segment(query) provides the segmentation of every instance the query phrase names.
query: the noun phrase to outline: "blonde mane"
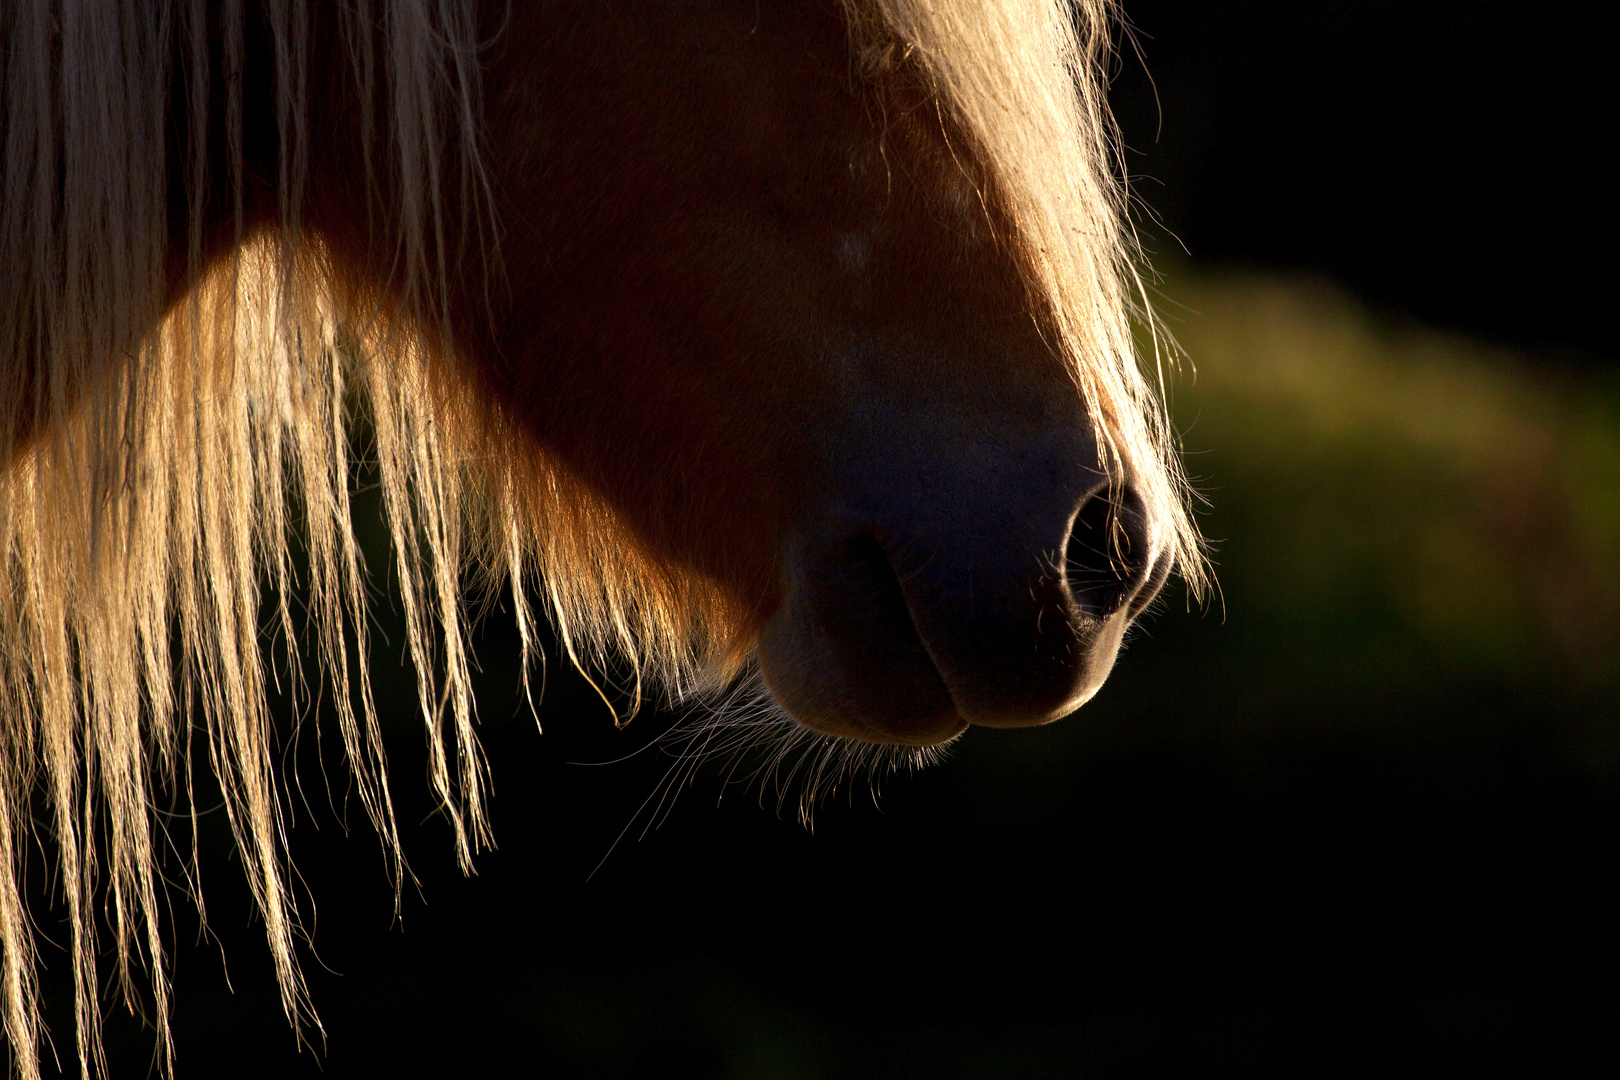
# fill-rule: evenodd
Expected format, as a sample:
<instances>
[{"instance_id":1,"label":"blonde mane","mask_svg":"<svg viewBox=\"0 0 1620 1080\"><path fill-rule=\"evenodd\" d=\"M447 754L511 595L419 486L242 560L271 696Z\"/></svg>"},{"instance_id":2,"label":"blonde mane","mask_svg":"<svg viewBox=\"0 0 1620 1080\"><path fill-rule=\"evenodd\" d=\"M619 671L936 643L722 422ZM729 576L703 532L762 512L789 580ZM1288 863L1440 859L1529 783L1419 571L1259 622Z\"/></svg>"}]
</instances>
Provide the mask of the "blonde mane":
<instances>
[{"instance_id":1,"label":"blonde mane","mask_svg":"<svg viewBox=\"0 0 1620 1080\"><path fill-rule=\"evenodd\" d=\"M366 579L350 515L351 435L360 416L372 433L436 790L464 867L489 836L470 688L463 572L511 593L526 654L533 651L536 593L576 664L622 663L678 699L727 683L744 659L729 629L739 621L718 589L645 558L603 503L520 443L501 415L463 390L444 347L448 266L442 205L483 206L478 48L471 0L353 0L342 8L347 51L362 100L380 102L388 130L365 133L371 165L400 191L398 217L379 226L400 254L388 301L335 277L318 241L300 230L310 40L302 4L264 4L275 47L280 149L279 228L238 236L235 254L205 268L200 252L204 200L233 199L241 222L243 0L223 4L221 51L197 5L165 0L39 1L0 12L0 100L5 114L0 245L0 1004L15 1073L32 1080L40 1074L36 943L21 876L41 797L71 934L78 1060L85 1076L101 1072L97 911L106 911L124 1000L149 1006L166 1071L171 1065L155 786L191 810L194 733L218 782L264 925L289 1019L313 1018L293 951L300 921L289 892L274 733L265 695L276 675L260 644L264 600L284 642L308 625L362 803L401 875L387 769L367 668ZM845 0L853 42L871 78L903 60L921 71L996 188L1029 275L1114 460L1171 525L1167 541L1189 582L1201 581L1199 546L1158 396L1134 358L1131 254L1098 66L1108 47L1110 2ZM203 135L188 148L192 288L168 300L166 130L171 85L185 85L192 133L225 116L234 191L205 191ZM307 618L294 619L294 550L307 553ZM210 48L225 68L226 101L208 101Z\"/></svg>"}]
</instances>

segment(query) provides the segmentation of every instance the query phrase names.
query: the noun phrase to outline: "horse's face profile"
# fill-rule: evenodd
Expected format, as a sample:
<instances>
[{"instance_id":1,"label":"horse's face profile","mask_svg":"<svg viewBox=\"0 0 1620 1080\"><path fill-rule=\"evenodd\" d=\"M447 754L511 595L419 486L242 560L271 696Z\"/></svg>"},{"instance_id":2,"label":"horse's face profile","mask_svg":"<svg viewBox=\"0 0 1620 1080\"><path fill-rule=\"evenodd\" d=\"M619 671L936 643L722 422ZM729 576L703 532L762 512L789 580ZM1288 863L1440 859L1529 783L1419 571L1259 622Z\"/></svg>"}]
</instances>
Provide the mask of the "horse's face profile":
<instances>
[{"instance_id":1,"label":"horse's face profile","mask_svg":"<svg viewBox=\"0 0 1620 1080\"><path fill-rule=\"evenodd\" d=\"M341 0L38 2L0 6L0 844L0 1011L21 1075L38 1076L34 941L19 884L38 805L46 805L73 939L79 1058L88 1073L98 1040L96 911L109 909L127 994L134 953L150 960L152 1011L166 1039L159 817L153 785L190 795L192 759L207 756L246 865L289 1017L306 1007L294 952L300 918L286 875L268 640L306 640L361 801L389 853L399 847L369 661L370 618L351 493L356 447L368 446L388 529L433 787L464 867L490 836L472 698L464 572L508 596L528 656L536 605L551 615L569 658L686 700L716 690L748 702L752 663L778 709L743 731L844 761L916 762L967 727L1041 724L1075 710L1107 677L1123 633L1178 565L1197 589L1201 555L1163 406L1132 334L1139 295L1101 78L1110 0Z\"/></svg>"},{"instance_id":2,"label":"horse's face profile","mask_svg":"<svg viewBox=\"0 0 1620 1080\"><path fill-rule=\"evenodd\" d=\"M1159 588L1169 564L1164 530L1126 478L1112 480L1074 371L1054 347L982 165L903 58L871 78L836 7L801 3L637 3L630 5L514 5L482 68L495 215L502 224L500 281L467 295L464 349L526 433L605 499L657 561L716 582L730 596L734 639L756 647L765 685L795 719L821 732L880 742L933 744L969 725L1039 724L1074 710L1108 674L1123 629ZM477 317L489 294L494 317Z\"/></svg>"}]
</instances>

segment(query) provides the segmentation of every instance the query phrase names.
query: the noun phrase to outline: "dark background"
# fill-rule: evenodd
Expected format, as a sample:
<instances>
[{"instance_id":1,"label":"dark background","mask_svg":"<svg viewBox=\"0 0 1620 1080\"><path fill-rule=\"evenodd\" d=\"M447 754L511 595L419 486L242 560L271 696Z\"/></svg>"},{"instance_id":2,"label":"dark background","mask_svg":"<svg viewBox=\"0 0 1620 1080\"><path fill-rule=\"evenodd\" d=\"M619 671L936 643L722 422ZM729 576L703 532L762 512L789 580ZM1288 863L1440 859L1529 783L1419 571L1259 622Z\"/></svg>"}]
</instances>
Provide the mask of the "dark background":
<instances>
[{"instance_id":1,"label":"dark background","mask_svg":"<svg viewBox=\"0 0 1620 1080\"><path fill-rule=\"evenodd\" d=\"M1601 5L1566 1L1527 5L1484 0L1336 0L1191 3L1184 0L1132 0L1123 6L1147 68L1124 42L1112 96L1140 199L1167 226L1153 239L1159 251L1177 251L1171 232L1198 263L1231 262L1325 273L1366 299L1418 319L1567 359L1607 362L1615 358L1611 256L1619 236L1611 158L1615 139L1606 104L1613 45Z\"/></svg>"},{"instance_id":2,"label":"dark background","mask_svg":"<svg viewBox=\"0 0 1620 1080\"><path fill-rule=\"evenodd\" d=\"M376 657L407 850L417 877L397 926L381 858L357 810L346 838L316 781L291 830L315 947L305 967L329 1036L321 1053L295 1050L217 813L204 821L211 923L229 958L229 990L215 943L192 946L196 920L176 902L179 1075L623 1077L1360 1076L1416 1068L1610 1075L1618 1059L1614 858L1620 830L1620 707L1611 664L1515 644L1508 661L1415 630L1378 557L1354 553L1326 592L1280 586L1276 566L1297 507L1323 505L1331 523L1387 518L1397 539L1414 506L1450 497L1447 476L1401 453L1335 449L1288 472L1280 454L1239 444L1254 424L1179 415L1207 495L1224 596L1201 610L1172 586L1097 700L1068 722L1025 732L972 731L942 767L888 779L879 805L859 787L823 804L810 831L758 787L725 787L718 768L703 769L658 829L639 808L672 764L651 742L674 718L645 713L621 733L552 649L543 738L518 703L511 627L497 614L484 630L481 710L500 846L463 879L427 795L407 673L384 645ZM1616 218L1597 154L1613 126L1595 91L1602 42L1595 5L1560 3L1134 3L1127 6L1157 91L1127 46L1113 86L1148 243L1170 276L1161 288L1176 311L1178 283L1243 267L1337 283L1371 304L1381 327L1435 326L1514 349L1511 364L1607 417L1616 416L1607 292ZM151 1036L118 1011L109 1029L116 1076L144 1074ZM59 1051L72 1054L63 957L46 954ZM315 777L312 738L295 753Z\"/></svg>"}]
</instances>

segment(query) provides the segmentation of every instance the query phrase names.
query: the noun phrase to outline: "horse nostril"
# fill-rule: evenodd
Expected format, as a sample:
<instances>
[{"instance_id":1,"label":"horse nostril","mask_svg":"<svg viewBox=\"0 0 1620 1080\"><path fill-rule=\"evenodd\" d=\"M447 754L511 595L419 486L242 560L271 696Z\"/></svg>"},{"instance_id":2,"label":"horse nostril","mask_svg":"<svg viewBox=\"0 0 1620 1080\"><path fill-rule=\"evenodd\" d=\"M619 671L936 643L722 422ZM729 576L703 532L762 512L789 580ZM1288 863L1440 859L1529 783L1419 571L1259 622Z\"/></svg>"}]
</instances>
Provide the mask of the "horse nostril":
<instances>
[{"instance_id":1,"label":"horse nostril","mask_svg":"<svg viewBox=\"0 0 1620 1080\"><path fill-rule=\"evenodd\" d=\"M1065 549L1065 575L1072 596L1086 614L1102 619L1125 606L1139 592L1147 577L1152 559L1145 509L1140 496L1131 488L1108 487L1090 496L1077 512Z\"/></svg>"}]
</instances>

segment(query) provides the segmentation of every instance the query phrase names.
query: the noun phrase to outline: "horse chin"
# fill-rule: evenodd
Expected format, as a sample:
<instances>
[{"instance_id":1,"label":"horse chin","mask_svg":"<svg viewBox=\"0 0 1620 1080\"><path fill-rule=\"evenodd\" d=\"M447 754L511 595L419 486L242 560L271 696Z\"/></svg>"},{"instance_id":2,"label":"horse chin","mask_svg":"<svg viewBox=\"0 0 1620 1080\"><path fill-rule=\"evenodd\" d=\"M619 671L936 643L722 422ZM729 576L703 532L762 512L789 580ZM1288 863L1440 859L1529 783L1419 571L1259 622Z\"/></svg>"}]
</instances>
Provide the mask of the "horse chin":
<instances>
[{"instance_id":1,"label":"horse chin","mask_svg":"<svg viewBox=\"0 0 1620 1080\"><path fill-rule=\"evenodd\" d=\"M953 739L968 726L922 641L891 569L874 544L850 543L847 558L797 559L793 578L799 579L790 601L766 623L758 645L760 675L777 702L800 724L819 733L871 743L929 746Z\"/></svg>"},{"instance_id":2,"label":"horse chin","mask_svg":"<svg viewBox=\"0 0 1620 1080\"><path fill-rule=\"evenodd\" d=\"M946 743L963 733L970 724L957 711L936 672L907 669L893 671L880 683L872 678L873 672L864 665L853 670L840 670L813 657L805 657L795 642L768 630L760 642L759 655L760 676L777 703L800 725L820 734L867 743L924 747Z\"/></svg>"}]
</instances>

